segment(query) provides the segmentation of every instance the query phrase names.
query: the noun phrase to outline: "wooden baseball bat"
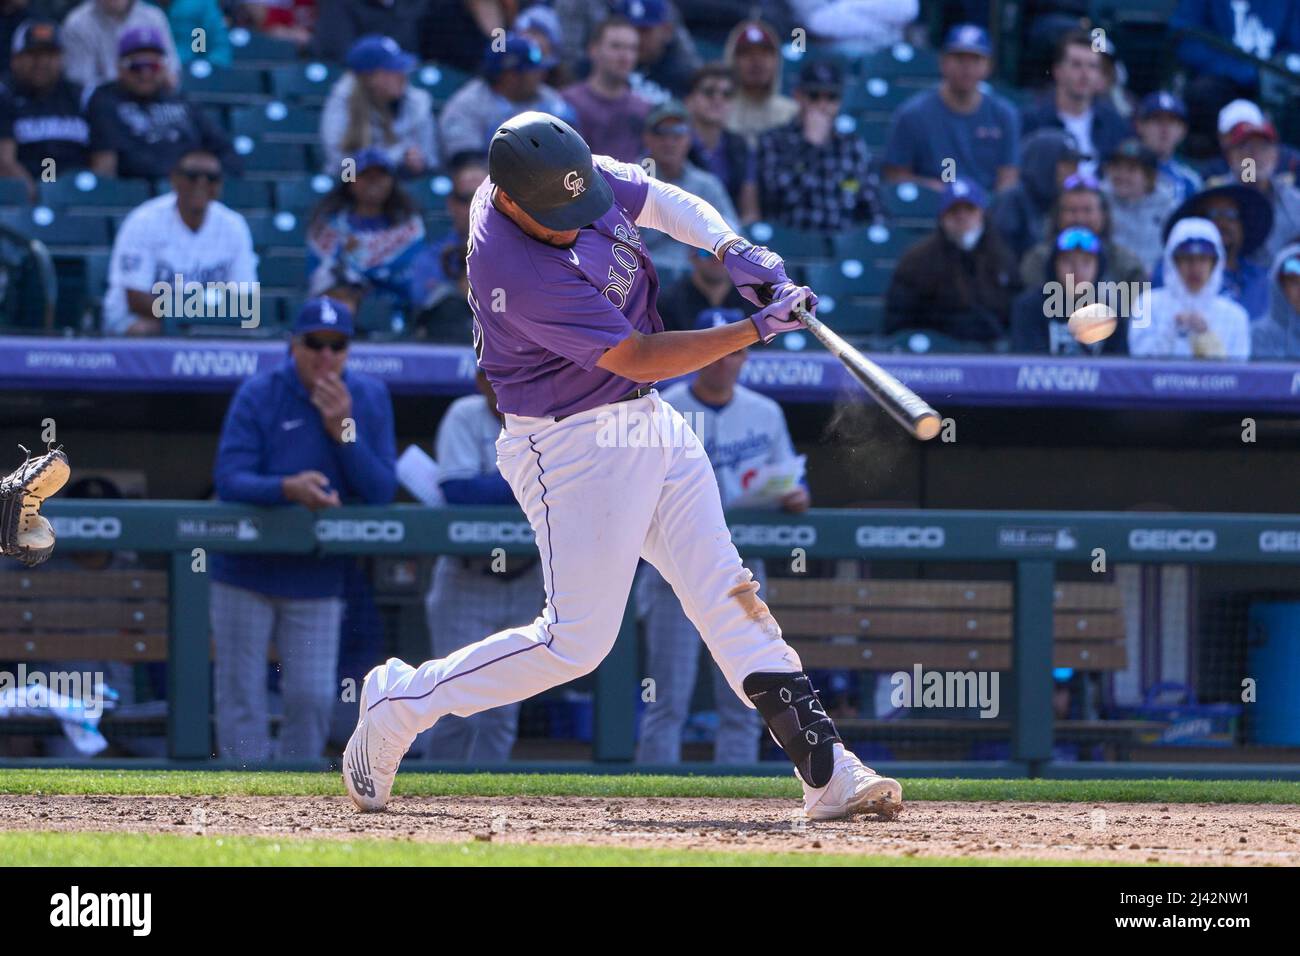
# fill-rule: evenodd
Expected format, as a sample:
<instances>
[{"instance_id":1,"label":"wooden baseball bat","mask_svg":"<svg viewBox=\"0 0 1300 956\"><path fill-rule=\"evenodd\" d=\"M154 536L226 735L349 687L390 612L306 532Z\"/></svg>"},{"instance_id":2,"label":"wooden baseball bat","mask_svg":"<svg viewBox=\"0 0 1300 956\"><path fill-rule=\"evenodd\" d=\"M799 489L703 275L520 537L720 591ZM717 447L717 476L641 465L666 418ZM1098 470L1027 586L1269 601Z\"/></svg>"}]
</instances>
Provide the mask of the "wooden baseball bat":
<instances>
[{"instance_id":1,"label":"wooden baseball bat","mask_svg":"<svg viewBox=\"0 0 1300 956\"><path fill-rule=\"evenodd\" d=\"M870 360L814 316L801 310L796 310L809 329L889 415L917 439L924 441L932 439L939 432L941 425L940 415L914 392L885 370Z\"/></svg>"}]
</instances>

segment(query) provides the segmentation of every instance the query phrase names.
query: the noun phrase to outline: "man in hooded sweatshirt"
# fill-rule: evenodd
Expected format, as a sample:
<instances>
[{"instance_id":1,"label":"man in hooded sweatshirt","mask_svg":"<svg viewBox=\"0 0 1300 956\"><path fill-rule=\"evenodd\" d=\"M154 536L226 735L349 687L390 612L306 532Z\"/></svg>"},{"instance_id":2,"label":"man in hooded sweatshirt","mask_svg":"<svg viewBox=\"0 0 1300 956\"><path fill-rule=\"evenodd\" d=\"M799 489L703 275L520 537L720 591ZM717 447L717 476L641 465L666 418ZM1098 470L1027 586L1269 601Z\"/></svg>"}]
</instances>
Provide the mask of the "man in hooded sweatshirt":
<instances>
[{"instance_id":1,"label":"man in hooded sweatshirt","mask_svg":"<svg viewBox=\"0 0 1300 956\"><path fill-rule=\"evenodd\" d=\"M1065 180L1076 172L1081 157L1074 139L1069 133L1055 129L1043 129L1021 140L1019 181L996 197L989 214L990 223L1018 258L1044 237L1044 224Z\"/></svg>"},{"instance_id":2,"label":"man in hooded sweatshirt","mask_svg":"<svg viewBox=\"0 0 1300 956\"><path fill-rule=\"evenodd\" d=\"M1226 256L1218 230L1208 219L1192 217L1176 222L1166 242L1163 263L1165 285L1141 297L1131 317L1128 335L1130 353L1135 356L1224 359L1243 361L1251 356L1250 318L1242 307L1220 293Z\"/></svg>"},{"instance_id":3,"label":"man in hooded sweatshirt","mask_svg":"<svg viewBox=\"0 0 1300 956\"><path fill-rule=\"evenodd\" d=\"M1300 359L1300 242L1292 242L1282 248L1275 257L1269 276L1269 308L1266 316L1251 325L1251 355L1257 359Z\"/></svg>"}]
</instances>

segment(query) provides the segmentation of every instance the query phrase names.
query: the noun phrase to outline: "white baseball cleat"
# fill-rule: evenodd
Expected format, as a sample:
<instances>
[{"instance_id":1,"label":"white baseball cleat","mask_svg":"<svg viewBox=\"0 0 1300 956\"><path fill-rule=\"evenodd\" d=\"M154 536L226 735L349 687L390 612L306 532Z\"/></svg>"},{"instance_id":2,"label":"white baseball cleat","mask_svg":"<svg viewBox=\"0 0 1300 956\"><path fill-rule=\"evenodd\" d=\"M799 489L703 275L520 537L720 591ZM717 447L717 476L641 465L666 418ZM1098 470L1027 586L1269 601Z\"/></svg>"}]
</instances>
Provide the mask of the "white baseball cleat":
<instances>
[{"instance_id":1,"label":"white baseball cleat","mask_svg":"<svg viewBox=\"0 0 1300 956\"><path fill-rule=\"evenodd\" d=\"M824 787L816 790L804 783L805 815L811 820L832 820L859 814L878 814L888 817L896 816L902 809L902 788L897 780L879 775L860 761L854 754L844 749L837 757L831 781ZM837 752L843 746L836 743Z\"/></svg>"},{"instance_id":2,"label":"white baseball cleat","mask_svg":"<svg viewBox=\"0 0 1300 956\"><path fill-rule=\"evenodd\" d=\"M360 699L358 723L343 753L342 773L345 789L355 805L364 811L381 811L387 806L395 777L402 758L414 741L414 737L407 739L383 727L378 714L369 710L369 701L372 696L381 698L385 675L390 665L402 663L393 657L386 664L375 667L364 678Z\"/></svg>"}]
</instances>

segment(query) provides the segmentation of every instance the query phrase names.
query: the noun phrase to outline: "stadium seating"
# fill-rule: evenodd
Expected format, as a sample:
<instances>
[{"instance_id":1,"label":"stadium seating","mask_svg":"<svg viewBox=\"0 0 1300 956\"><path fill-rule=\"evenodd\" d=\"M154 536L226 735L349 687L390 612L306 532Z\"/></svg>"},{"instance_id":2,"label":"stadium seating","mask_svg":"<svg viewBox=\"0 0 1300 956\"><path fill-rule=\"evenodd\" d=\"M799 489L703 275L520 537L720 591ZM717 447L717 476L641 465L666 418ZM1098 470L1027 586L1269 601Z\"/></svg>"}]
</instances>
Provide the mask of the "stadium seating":
<instances>
[{"instance_id":1,"label":"stadium seating","mask_svg":"<svg viewBox=\"0 0 1300 956\"><path fill-rule=\"evenodd\" d=\"M0 207L25 208L28 204L28 199L26 185L17 179L0 179Z\"/></svg>"},{"instance_id":2,"label":"stadium seating","mask_svg":"<svg viewBox=\"0 0 1300 956\"><path fill-rule=\"evenodd\" d=\"M425 90L432 95L436 106L440 106L470 79L469 75L451 67L428 64L416 69L411 76L411 82L417 87Z\"/></svg>"},{"instance_id":3,"label":"stadium seating","mask_svg":"<svg viewBox=\"0 0 1300 956\"><path fill-rule=\"evenodd\" d=\"M251 65L262 66L294 61L298 56L296 47L290 42L255 31L239 27L228 31L235 66L239 67Z\"/></svg>"},{"instance_id":4,"label":"stadium seating","mask_svg":"<svg viewBox=\"0 0 1300 956\"><path fill-rule=\"evenodd\" d=\"M67 212L57 211L46 206L37 206L30 210L6 210L0 213L0 222L33 239L39 240L49 247L105 247L110 242L110 219L102 214L90 212Z\"/></svg>"},{"instance_id":5,"label":"stadium seating","mask_svg":"<svg viewBox=\"0 0 1300 956\"><path fill-rule=\"evenodd\" d=\"M57 210L74 209L81 207L108 212L128 212L149 198L151 193L148 183L142 180L131 180L99 177L86 169L71 175L66 175L51 182L40 184L39 190L40 202Z\"/></svg>"},{"instance_id":6,"label":"stadium seating","mask_svg":"<svg viewBox=\"0 0 1300 956\"><path fill-rule=\"evenodd\" d=\"M300 103L322 104L341 72L340 68L317 62L301 65L291 65L274 68L269 73L271 94L281 99L291 99Z\"/></svg>"},{"instance_id":7,"label":"stadium seating","mask_svg":"<svg viewBox=\"0 0 1300 956\"><path fill-rule=\"evenodd\" d=\"M181 89L190 99L202 104L229 104L242 105L249 102L250 98L264 96L267 91L263 73L259 71L223 69L205 60L199 59L191 62L182 74Z\"/></svg>"},{"instance_id":8,"label":"stadium seating","mask_svg":"<svg viewBox=\"0 0 1300 956\"><path fill-rule=\"evenodd\" d=\"M265 104L231 109L230 127L232 134L241 134L271 142L314 143L319 140L320 110L302 105L290 106L279 100L273 100Z\"/></svg>"}]
</instances>

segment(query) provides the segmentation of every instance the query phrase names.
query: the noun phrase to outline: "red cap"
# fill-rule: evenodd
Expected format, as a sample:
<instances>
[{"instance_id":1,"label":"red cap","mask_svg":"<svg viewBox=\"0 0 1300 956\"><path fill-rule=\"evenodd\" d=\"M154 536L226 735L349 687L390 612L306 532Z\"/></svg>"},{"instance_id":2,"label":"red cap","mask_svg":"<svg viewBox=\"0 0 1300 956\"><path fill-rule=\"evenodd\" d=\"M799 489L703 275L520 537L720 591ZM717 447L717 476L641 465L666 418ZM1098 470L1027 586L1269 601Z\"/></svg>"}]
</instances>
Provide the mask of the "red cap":
<instances>
[{"instance_id":1,"label":"red cap","mask_svg":"<svg viewBox=\"0 0 1300 956\"><path fill-rule=\"evenodd\" d=\"M738 50L749 47L761 46L776 50L776 44L771 34L756 22L751 22L745 26L736 39L734 49Z\"/></svg>"},{"instance_id":2,"label":"red cap","mask_svg":"<svg viewBox=\"0 0 1300 956\"><path fill-rule=\"evenodd\" d=\"M1225 141L1228 146L1236 146L1253 137L1263 137L1272 142L1278 142L1278 135L1272 123L1266 121L1262 123L1241 122L1235 125L1226 135Z\"/></svg>"}]
</instances>

